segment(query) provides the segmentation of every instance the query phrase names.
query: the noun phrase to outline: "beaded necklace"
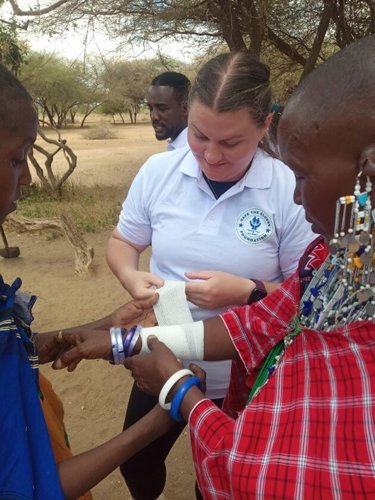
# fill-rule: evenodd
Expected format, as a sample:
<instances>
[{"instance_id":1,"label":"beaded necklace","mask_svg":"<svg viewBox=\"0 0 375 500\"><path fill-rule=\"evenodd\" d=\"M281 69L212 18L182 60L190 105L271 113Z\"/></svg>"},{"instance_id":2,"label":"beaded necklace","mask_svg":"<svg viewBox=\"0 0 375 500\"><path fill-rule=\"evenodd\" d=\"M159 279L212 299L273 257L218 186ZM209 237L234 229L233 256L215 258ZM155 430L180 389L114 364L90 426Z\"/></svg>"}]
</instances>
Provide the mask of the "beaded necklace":
<instances>
[{"instance_id":1,"label":"beaded necklace","mask_svg":"<svg viewBox=\"0 0 375 500\"><path fill-rule=\"evenodd\" d=\"M366 192L361 193L359 181L361 172L357 178L353 196L340 197L336 205L334 236L329 243L330 253L322 265L315 272L300 300L299 309L299 317L295 317L291 320L288 334L272 348L265 361L255 381L248 398L248 405L267 382L280 363L285 350L295 339L304 327L309 329L329 331L356 321L375 320L375 209L372 209L371 200L372 184L367 176ZM347 221L348 208L352 210L349 215L349 227L345 233Z\"/></svg>"},{"instance_id":2,"label":"beaded necklace","mask_svg":"<svg viewBox=\"0 0 375 500\"><path fill-rule=\"evenodd\" d=\"M337 201L334 233L334 237L329 243L330 253L324 263L315 274L300 301L299 315L302 326L312 329L328 331L355 321L375 319L375 221L375 212L371 205L371 198L372 184L368 177L366 184L366 192L360 194L359 173L353 196L342 197ZM349 228L344 231L349 217Z\"/></svg>"}]
</instances>

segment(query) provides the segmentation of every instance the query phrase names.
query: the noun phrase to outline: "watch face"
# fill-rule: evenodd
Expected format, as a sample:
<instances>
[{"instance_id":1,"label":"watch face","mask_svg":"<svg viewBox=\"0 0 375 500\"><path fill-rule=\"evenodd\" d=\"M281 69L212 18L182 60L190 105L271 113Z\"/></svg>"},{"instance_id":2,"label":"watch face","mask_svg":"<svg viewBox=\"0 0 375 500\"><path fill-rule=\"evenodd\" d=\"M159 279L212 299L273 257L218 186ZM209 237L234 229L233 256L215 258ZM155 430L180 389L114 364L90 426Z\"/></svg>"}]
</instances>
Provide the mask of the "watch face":
<instances>
[{"instance_id":1,"label":"watch face","mask_svg":"<svg viewBox=\"0 0 375 500\"><path fill-rule=\"evenodd\" d=\"M267 294L268 293L264 290L257 288L255 288L252 293L251 296L251 302L255 302L260 300L264 298Z\"/></svg>"}]
</instances>

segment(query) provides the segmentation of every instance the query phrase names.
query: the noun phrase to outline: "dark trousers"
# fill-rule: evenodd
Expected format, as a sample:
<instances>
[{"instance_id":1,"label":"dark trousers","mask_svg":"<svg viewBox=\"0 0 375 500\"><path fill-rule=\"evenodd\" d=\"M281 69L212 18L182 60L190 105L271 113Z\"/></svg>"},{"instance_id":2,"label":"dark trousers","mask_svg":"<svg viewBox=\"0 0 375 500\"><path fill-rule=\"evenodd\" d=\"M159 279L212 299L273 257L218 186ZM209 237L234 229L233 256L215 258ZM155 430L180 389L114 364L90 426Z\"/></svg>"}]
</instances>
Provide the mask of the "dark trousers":
<instances>
[{"instance_id":1,"label":"dark trousers","mask_svg":"<svg viewBox=\"0 0 375 500\"><path fill-rule=\"evenodd\" d=\"M186 424L186 422L176 423L172 429L139 452L126 462L121 465L120 469L131 494L136 500L154 500L162 493L165 486L166 474L165 460L174 444L184 428ZM158 403L158 399L143 392L134 383L133 385L128 404L124 425L124 429L128 428L146 414ZM196 495L198 500L203 499L196 485ZM221 408L222 399L213 401Z\"/></svg>"}]
</instances>

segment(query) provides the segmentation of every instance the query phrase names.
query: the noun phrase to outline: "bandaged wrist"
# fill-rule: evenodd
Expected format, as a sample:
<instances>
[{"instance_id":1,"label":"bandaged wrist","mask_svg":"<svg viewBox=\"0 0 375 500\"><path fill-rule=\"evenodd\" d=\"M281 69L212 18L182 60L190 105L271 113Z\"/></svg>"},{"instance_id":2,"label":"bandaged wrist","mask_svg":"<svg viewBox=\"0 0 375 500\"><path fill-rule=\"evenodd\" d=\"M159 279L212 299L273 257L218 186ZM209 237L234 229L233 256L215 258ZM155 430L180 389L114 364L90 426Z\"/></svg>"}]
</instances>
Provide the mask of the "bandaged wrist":
<instances>
[{"instance_id":1,"label":"bandaged wrist","mask_svg":"<svg viewBox=\"0 0 375 500\"><path fill-rule=\"evenodd\" d=\"M141 353L146 353L150 352L147 343L147 339L150 335L154 335L170 349L179 359L204 360L204 328L203 321L202 321L180 325L160 326L147 328L143 328L140 337L141 335L142 342Z\"/></svg>"}]
</instances>

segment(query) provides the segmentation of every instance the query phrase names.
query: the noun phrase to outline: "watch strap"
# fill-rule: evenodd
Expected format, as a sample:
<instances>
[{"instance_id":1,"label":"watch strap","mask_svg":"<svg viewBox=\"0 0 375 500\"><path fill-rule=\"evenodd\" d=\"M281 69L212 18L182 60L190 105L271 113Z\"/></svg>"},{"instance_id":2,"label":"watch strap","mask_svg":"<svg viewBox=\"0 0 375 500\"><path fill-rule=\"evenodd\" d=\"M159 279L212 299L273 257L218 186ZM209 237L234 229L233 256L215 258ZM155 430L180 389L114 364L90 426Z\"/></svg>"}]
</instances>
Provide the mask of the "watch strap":
<instances>
[{"instance_id":1,"label":"watch strap","mask_svg":"<svg viewBox=\"0 0 375 500\"><path fill-rule=\"evenodd\" d=\"M252 280L255 284L254 288L251 292L248 298L247 303L249 305L267 296L267 291L263 282L259 280L251 278L251 282Z\"/></svg>"}]
</instances>

